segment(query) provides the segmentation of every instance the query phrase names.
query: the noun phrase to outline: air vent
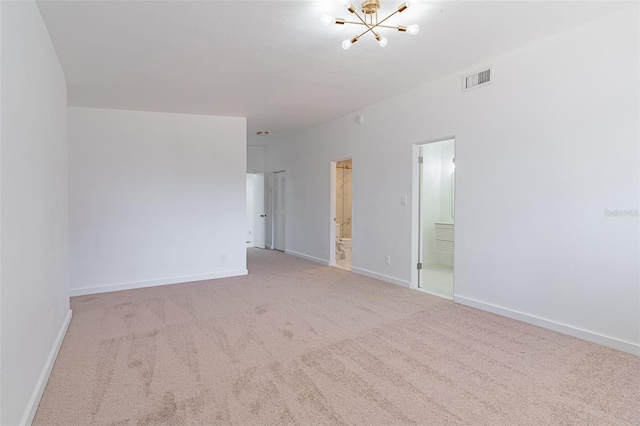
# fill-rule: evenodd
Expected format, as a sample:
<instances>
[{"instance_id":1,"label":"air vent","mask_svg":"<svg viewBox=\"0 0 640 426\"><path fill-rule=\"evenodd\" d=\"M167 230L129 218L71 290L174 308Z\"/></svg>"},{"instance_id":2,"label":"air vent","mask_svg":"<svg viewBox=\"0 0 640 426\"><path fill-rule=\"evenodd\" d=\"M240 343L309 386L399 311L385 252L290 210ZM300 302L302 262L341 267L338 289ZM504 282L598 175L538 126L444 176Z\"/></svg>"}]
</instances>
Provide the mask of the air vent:
<instances>
[{"instance_id":1,"label":"air vent","mask_svg":"<svg viewBox=\"0 0 640 426\"><path fill-rule=\"evenodd\" d=\"M480 86L486 85L491 83L492 73L492 67L467 75L463 77L463 92Z\"/></svg>"}]
</instances>

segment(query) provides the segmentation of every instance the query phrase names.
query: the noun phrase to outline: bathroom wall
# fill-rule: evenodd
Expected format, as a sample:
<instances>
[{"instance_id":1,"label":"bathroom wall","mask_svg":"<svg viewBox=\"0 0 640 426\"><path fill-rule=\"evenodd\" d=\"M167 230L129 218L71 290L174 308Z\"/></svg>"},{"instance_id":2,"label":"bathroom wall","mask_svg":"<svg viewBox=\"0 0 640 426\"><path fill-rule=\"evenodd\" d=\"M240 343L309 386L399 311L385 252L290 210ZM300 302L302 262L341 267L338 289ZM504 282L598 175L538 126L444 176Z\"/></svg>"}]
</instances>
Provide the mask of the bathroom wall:
<instances>
[{"instance_id":1,"label":"bathroom wall","mask_svg":"<svg viewBox=\"0 0 640 426\"><path fill-rule=\"evenodd\" d=\"M441 189L441 181L442 177L441 164L442 149L440 143L433 143L422 146L423 168L422 191L421 209L422 215L421 219L423 236L423 246L422 263L427 265L440 263L439 254L435 252L434 248L435 230L435 222L440 221L442 200Z\"/></svg>"},{"instance_id":2,"label":"bathroom wall","mask_svg":"<svg viewBox=\"0 0 640 426\"><path fill-rule=\"evenodd\" d=\"M454 140L440 142L441 147L440 166L441 176L441 188L440 217L439 222L450 223L454 222L452 211L453 185L452 177L453 165L452 160L454 157ZM453 266L454 255L445 253L438 253L438 259L440 264Z\"/></svg>"},{"instance_id":3,"label":"bathroom wall","mask_svg":"<svg viewBox=\"0 0 640 426\"><path fill-rule=\"evenodd\" d=\"M436 222L452 223L453 219L451 214L452 210L452 184L451 173L453 169L451 161L454 155L454 139L451 140L427 144L422 147L423 169L422 189L423 187L422 212L423 250L422 261L425 265L436 264L453 265L453 255L435 252L434 248L435 226Z\"/></svg>"},{"instance_id":4,"label":"bathroom wall","mask_svg":"<svg viewBox=\"0 0 640 426\"><path fill-rule=\"evenodd\" d=\"M440 222L454 222L452 211L452 195L453 197L452 179L453 165L452 160L454 157L454 140L441 142L441 192L440 215Z\"/></svg>"},{"instance_id":5,"label":"bathroom wall","mask_svg":"<svg viewBox=\"0 0 640 426\"><path fill-rule=\"evenodd\" d=\"M336 179L336 223L341 224L341 238L352 238L351 228L352 230L352 160L344 160L337 162Z\"/></svg>"}]
</instances>

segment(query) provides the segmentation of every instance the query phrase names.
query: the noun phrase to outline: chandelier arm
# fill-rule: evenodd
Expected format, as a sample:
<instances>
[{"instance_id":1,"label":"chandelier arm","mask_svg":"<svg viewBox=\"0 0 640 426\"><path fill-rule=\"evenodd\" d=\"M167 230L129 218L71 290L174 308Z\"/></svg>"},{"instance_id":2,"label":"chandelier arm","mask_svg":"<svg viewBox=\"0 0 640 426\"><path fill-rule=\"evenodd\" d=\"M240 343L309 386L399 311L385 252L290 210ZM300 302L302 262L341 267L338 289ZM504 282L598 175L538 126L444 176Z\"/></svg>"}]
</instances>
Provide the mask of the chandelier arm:
<instances>
[{"instance_id":1,"label":"chandelier arm","mask_svg":"<svg viewBox=\"0 0 640 426\"><path fill-rule=\"evenodd\" d=\"M381 25L379 24L378 23L377 27L383 28L394 29L398 30L398 26ZM353 21L346 21L345 19L344 23L346 24L365 25L364 23Z\"/></svg>"},{"instance_id":2,"label":"chandelier arm","mask_svg":"<svg viewBox=\"0 0 640 426\"><path fill-rule=\"evenodd\" d=\"M400 11L396 10L388 16L379 22L375 25L370 27L370 29L375 35L376 33L372 30L375 29L377 27L381 26L381 24L399 12ZM396 28L397 30L397 27L393 27L391 28Z\"/></svg>"},{"instance_id":3,"label":"chandelier arm","mask_svg":"<svg viewBox=\"0 0 640 426\"><path fill-rule=\"evenodd\" d=\"M372 30L379 24L372 26L365 21L357 12L353 11L352 13L353 13L360 19L361 23L361 25L365 25L368 29L368 30L361 34L359 37L365 34L370 31L377 37L380 36L374 31Z\"/></svg>"},{"instance_id":4,"label":"chandelier arm","mask_svg":"<svg viewBox=\"0 0 640 426\"><path fill-rule=\"evenodd\" d=\"M376 39L379 37L379 34L374 31L375 28L381 26L381 24L399 12L397 11L396 11L391 14L379 22L375 25L371 26L367 24L367 23L363 21L363 25L367 26L367 30L356 37L359 38L366 34L366 33L371 32L375 35ZM358 17L362 20L358 14L354 12Z\"/></svg>"},{"instance_id":5,"label":"chandelier arm","mask_svg":"<svg viewBox=\"0 0 640 426\"><path fill-rule=\"evenodd\" d=\"M371 32L375 35L376 39L379 37L379 34L374 31L373 32L373 27L367 27L369 28L362 33L357 36L357 38L359 38L366 34L366 33Z\"/></svg>"}]
</instances>

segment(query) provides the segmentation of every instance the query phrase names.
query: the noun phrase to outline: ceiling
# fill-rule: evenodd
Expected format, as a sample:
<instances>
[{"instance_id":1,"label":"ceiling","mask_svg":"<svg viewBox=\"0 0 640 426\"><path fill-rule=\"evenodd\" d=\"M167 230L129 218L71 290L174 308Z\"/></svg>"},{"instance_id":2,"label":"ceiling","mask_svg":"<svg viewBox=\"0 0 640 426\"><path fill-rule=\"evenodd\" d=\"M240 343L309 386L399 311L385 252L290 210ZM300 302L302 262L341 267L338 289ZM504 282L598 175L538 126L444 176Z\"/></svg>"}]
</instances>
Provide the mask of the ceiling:
<instances>
[{"instance_id":1,"label":"ceiling","mask_svg":"<svg viewBox=\"0 0 640 426\"><path fill-rule=\"evenodd\" d=\"M349 18L340 1L98 1L39 1L39 6L63 67L68 84L69 105L95 107L248 117L248 145L264 145L367 106L530 43L576 26L629 5L623 2L587 1L414 1L409 9L388 21L391 25L418 23L421 29L417 37L389 30L380 31L390 40L386 48L380 48L372 37L364 37L347 52L341 48L341 41L356 34L354 26L323 26L318 17L323 13ZM381 17L402 3L382 0ZM270 131L269 137L255 136L258 130Z\"/></svg>"}]
</instances>

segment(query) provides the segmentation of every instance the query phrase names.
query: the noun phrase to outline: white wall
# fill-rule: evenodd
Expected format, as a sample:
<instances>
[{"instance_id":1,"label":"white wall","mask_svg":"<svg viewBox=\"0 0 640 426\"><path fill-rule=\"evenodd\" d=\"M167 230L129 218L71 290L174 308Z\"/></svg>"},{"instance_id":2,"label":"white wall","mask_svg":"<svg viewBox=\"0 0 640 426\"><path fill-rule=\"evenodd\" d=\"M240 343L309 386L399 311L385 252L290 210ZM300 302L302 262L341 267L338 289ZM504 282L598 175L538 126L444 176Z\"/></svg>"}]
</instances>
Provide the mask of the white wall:
<instances>
[{"instance_id":1,"label":"white wall","mask_svg":"<svg viewBox=\"0 0 640 426\"><path fill-rule=\"evenodd\" d=\"M71 295L83 294L246 274L246 118L238 118L70 107L69 114L70 207Z\"/></svg>"},{"instance_id":2,"label":"white wall","mask_svg":"<svg viewBox=\"0 0 640 426\"><path fill-rule=\"evenodd\" d=\"M0 202L1 232L0 240L1 326L1 409L0 424L7 425L28 423L33 416L69 320L68 243L67 135L66 81L53 46L36 4L30 2L1 2L1 122Z\"/></svg>"},{"instance_id":3,"label":"white wall","mask_svg":"<svg viewBox=\"0 0 640 426\"><path fill-rule=\"evenodd\" d=\"M247 146L247 173L264 173L264 146Z\"/></svg>"},{"instance_id":4,"label":"white wall","mask_svg":"<svg viewBox=\"0 0 640 426\"><path fill-rule=\"evenodd\" d=\"M611 218L604 215L605 209L639 209L639 117L638 5L634 6L484 63L494 65L494 84L462 94L461 75L472 68L320 126L266 148L266 171L287 169L287 202L286 245L291 251L324 261L329 260L330 195L330 160L352 157L357 169L353 182L353 270L409 287L415 264L411 223L416 221L413 205L401 206L400 196L412 196L413 144L456 136L456 213L455 300L518 318L640 354L639 233L638 217ZM356 113L367 118L362 126L354 123ZM391 265L384 264L386 254L392 257Z\"/></svg>"}]
</instances>

